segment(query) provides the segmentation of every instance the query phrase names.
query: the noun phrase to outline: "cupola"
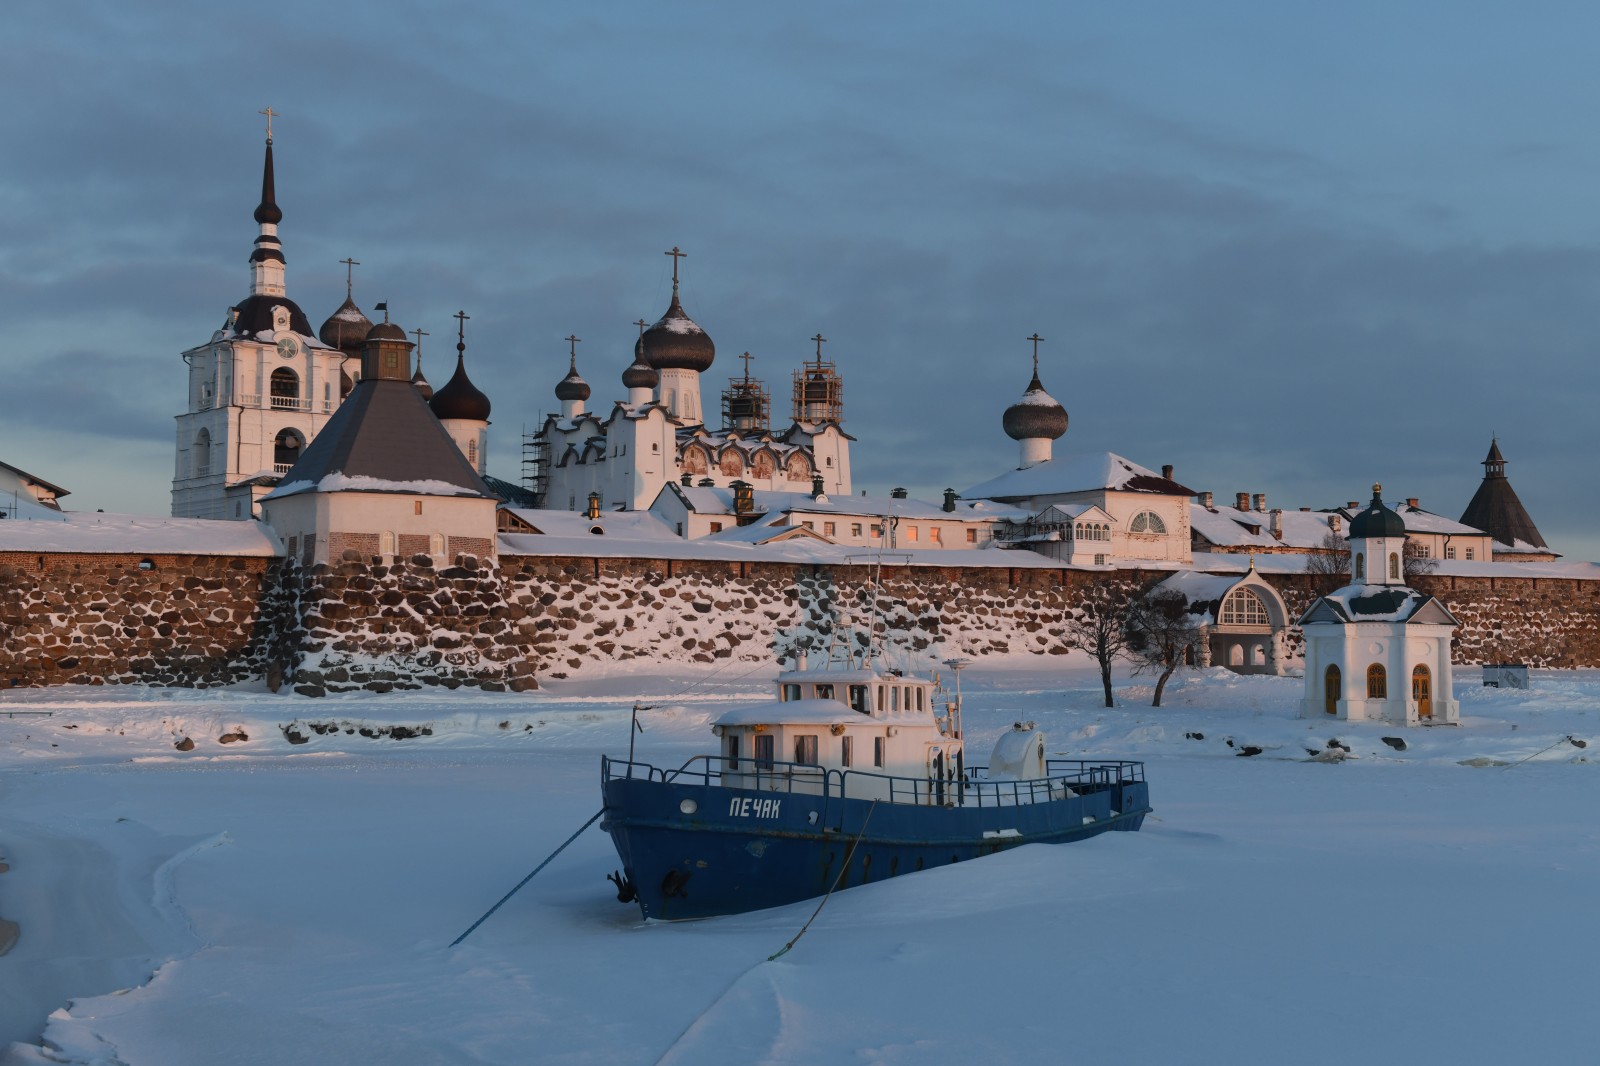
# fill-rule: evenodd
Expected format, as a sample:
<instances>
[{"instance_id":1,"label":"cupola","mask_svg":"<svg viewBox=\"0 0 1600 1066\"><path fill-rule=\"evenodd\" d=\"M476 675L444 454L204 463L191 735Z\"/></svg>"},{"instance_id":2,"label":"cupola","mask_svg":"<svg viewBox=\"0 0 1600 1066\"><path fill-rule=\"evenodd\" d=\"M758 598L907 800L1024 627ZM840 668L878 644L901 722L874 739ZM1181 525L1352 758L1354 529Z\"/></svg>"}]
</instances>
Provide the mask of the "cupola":
<instances>
[{"instance_id":1,"label":"cupola","mask_svg":"<svg viewBox=\"0 0 1600 1066\"><path fill-rule=\"evenodd\" d=\"M435 392L430 401L430 408L441 421L456 420L488 423L491 407L488 397L473 385L464 367L464 322L467 318L464 312L458 312L457 317L461 327L458 333L458 362L454 373L446 384Z\"/></svg>"},{"instance_id":2,"label":"cupola","mask_svg":"<svg viewBox=\"0 0 1600 1066\"><path fill-rule=\"evenodd\" d=\"M1021 466L1025 467L1049 460L1051 456L1051 442L1066 433L1069 419L1065 408L1045 391L1038 374L1037 343L1044 339L1036 334L1028 339L1034 342L1034 356L1033 375L1022 397L1006 409L1003 415L1003 428L1008 436L1021 443Z\"/></svg>"}]
</instances>

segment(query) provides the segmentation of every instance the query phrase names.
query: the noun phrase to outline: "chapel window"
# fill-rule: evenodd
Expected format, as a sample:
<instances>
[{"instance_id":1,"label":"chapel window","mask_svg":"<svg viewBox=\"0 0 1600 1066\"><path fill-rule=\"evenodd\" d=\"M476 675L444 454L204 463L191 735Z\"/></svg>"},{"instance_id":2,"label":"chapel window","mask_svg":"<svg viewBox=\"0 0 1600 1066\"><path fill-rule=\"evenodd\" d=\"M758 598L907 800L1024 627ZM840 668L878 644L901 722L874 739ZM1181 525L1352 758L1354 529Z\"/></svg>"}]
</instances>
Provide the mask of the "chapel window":
<instances>
[{"instance_id":1,"label":"chapel window","mask_svg":"<svg viewBox=\"0 0 1600 1066\"><path fill-rule=\"evenodd\" d=\"M1396 553L1390 553L1388 563L1389 579L1399 579L1400 575L1400 568L1399 555Z\"/></svg>"},{"instance_id":2,"label":"chapel window","mask_svg":"<svg viewBox=\"0 0 1600 1066\"><path fill-rule=\"evenodd\" d=\"M1219 620L1221 624L1232 624L1265 626L1270 624L1270 618L1263 602L1255 592L1249 589L1236 589L1225 598L1221 608Z\"/></svg>"},{"instance_id":3,"label":"chapel window","mask_svg":"<svg viewBox=\"0 0 1600 1066\"><path fill-rule=\"evenodd\" d=\"M1144 511L1135 516L1130 525L1130 532L1135 533L1166 534L1166 527L1160 516L1150 511Z\"/></svg>"},{"instance_id":4,"label":"chapel window","mask_svg":"<svg viewBox=\"0 0 1600 1066\"><path fill-rule=\"evenodd\" d=\"M1367 698L1377 700L1386 699L1386 673L1384 667L1380 664L1375 663L1370 665L1367 671Z\"/></svg>"}]
</instances>

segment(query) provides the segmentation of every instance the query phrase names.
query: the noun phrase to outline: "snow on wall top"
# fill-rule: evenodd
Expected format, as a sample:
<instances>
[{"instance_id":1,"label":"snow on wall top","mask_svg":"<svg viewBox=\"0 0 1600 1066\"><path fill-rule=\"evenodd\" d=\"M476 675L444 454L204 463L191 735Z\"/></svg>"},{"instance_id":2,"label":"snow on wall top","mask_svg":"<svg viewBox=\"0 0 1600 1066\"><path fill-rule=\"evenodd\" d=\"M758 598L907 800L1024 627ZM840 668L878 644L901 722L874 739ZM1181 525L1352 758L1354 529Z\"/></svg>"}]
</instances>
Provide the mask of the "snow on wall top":
<instances>
[{"instance_id":1,"label":"snow on wall top","mask_svg":"<svg viewBox=\"0 0 1600 1066\"><path fill-rule=\"evenodd\" d=\"M0 551L129 554L137 553L266 557L282 556L282 545L271 528L254 521L197 519L88 512L53 513L54 519L0 521Z\"/></svg>"},{"instance_id":2,"label":"snow on wall top","mask_svg":"<svg viewBox=\"0 0 1600 1066\"><path fill-rule=\"evenodd\" d=\"M819 499L806 492L790 492L757 490L752 493L755 511L768 514L795 513L873 517L893 515L904 518L953 521L991 518L1024 521L1031 516L1027 511L983 500L958 502L955 511L945 512L941 504L918 500L878 496L826 495ZM728 487L685 487L675 486L697 514L733 515L733 491Z\"/></svg>"},{"instance_id":3,"label":"snow on wall top","mask_svg":"<svg viewBox=\"0 0 1600 1066\"><path fill-rule=\"evenodd\" d=\"M329 492L344 491L356 491L448 496L452 495L477 496L482 495L473 489L434 479L408 480L389 480L370 476L333 473L322 477L319 481L299 480L283 484L263 498L269 500L276 499L311 491Z\"/></svg>"}]
</instances>

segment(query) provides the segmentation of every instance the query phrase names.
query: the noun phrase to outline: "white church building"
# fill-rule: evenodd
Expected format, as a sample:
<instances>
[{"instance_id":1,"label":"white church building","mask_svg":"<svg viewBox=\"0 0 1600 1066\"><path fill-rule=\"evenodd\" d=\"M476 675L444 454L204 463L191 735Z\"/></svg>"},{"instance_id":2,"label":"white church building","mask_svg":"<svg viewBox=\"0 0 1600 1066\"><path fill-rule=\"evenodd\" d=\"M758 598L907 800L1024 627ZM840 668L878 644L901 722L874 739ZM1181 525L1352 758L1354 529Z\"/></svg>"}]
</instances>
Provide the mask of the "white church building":
<instances>
[{"instance_id":1,"label":"white church building","mask_svg":"<svg viewBox=\"0 0 1600 1066\"><path fill-rule=\"evenodd\" d=\"M1452 698L1451 641L1457 621L1439 601L1404 584L1405 521L1382 502L1380 486L1374 484L1372 501L1350 524L1352 582L1315 601L1300 619L1305 645L1305 691L1300 717L1384 721L1399 725L1459 723L1459 704Z\"/></svg>"}]
</instances>

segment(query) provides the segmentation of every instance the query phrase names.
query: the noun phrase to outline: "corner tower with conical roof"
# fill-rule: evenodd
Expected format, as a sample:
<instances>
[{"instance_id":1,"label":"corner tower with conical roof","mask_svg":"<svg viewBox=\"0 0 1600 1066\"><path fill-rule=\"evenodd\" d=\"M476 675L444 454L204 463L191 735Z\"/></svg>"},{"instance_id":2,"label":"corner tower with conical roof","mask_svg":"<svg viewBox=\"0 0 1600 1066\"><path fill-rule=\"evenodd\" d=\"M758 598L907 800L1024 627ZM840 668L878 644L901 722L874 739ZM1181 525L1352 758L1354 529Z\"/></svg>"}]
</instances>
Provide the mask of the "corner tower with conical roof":
<instances>
[{"instance_id":1,"label":"corner tower with conical roof","mask_svg":"<svg viewBox=\"0 0 1600 1066\"><path fill-rule=\"evenodd\" d=\"M1460 519L1462 523L1490 533L1496 543L1493 554L1496 559L1535 560L1557 558L1557 554L1551 551L1510 483L1505 472L1506 462L1498 446L1497 438L1492 438L1490 449L1482 464L1485 470L1482 482Z\"/></svg>"},{"instance_id":2,"label":"corner tower with conical roof","mask_svg":"<svg viewBox=\"0 0 1600 1066\"><path fill-rule=\"evenodd\" d=\"M275 112L267 108L268 125L259 201L252 216L258 230L249 257L250 279L248 295L231 307L208 341L183 352L189 390L183 410L178 414L171 510L174 516L237 519L256 517L259 501L294 463L337 408L344 394L341 379L346 351L313 333L306 315L286 290L286 258L278 229L285 215L277 202L271 124Z\"/></svg>"}]
</instances>

